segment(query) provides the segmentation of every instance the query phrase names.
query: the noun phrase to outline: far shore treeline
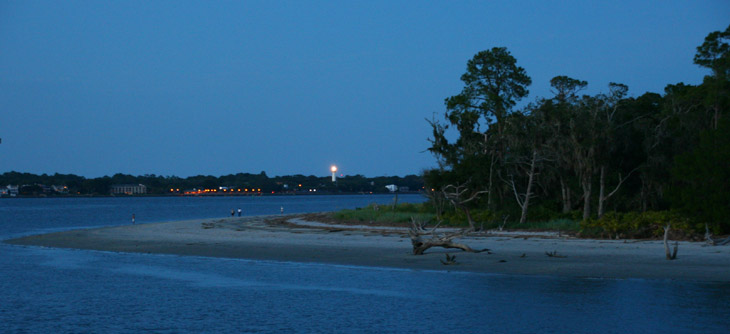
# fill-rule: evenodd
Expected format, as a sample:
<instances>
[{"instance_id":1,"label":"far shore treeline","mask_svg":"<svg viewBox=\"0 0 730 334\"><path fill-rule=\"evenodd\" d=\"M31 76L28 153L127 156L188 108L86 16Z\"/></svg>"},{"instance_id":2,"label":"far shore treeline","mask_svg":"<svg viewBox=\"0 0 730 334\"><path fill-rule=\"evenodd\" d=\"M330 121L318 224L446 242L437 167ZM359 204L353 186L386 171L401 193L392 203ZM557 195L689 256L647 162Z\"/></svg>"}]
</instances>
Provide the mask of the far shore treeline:
<instances>
[{"instance_id":1,"label":"far shore treeline","mask_svg":"<svg viewBox=\"0 0 730 334\"><path fill-rule=\"evenodd\" d=\"M127 184L133 185L144 184L148 195L175 195L196 189L218 190L216 194L224 194L223 189L242 189L234 194L255 193L259 194L304 193L310 194L325 193L388 193L386 186L393 184L397 186L404 192L416 192L422 190L423 184L422 177L418 175L369 177L358 175L340 177L333 183L330 175L325 177L297 175L268 177L263 171L258 174L242 173L220 176L200 175L183 178L174 176L148 175L135 176L120 173L110 176L91 178L69 174L39 175L12 171L0 174L0 187L4 188L8 185L16 185L19 196L39 196L110 195L111 186Z\"/></svg>"},{"instance_id":2,"label":"far shore treeline","mask_svg":"<svg viewBox=\"0 0 730 334\"><path fill-rule=\"evenodd\" d=\"M672 83L666 86L663 93L647 92L632 98L627 85L611 82L604 92L594 95L580 94L589 84L581 79L560 75L550 80L552 96L537 98L523 108L517 108L518 102L527 97L531 78L505 47L497 47L477 53L467 64L465 73L461 76L464 86L460 93L445 99L446 110L443 118L429 120L432 130L429 150L437 159L439 167L425 172L424 177L431 204L441 216L458 215L474 229L475 223L508 221L519 223L564 219L581 222L583 228L597 228L614 237L660 231L662 226L699 233L730 233L730 58L730 26L725 30L710 33L697 49L693 63L706 69L707 74L701 84Z\"/></svg>"}]
</instances>

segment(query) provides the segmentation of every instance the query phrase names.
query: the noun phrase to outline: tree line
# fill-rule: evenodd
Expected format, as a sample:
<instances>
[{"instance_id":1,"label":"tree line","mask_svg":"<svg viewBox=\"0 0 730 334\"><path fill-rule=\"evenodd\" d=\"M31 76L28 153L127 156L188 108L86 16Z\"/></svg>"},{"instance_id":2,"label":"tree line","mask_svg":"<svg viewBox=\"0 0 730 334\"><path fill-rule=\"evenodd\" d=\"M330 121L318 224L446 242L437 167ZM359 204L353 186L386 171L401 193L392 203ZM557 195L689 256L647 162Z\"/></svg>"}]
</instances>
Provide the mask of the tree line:
<instances>
[{"instance_id":1,"label":"tree line","mask_svg":"<svg viewBox=\"0 0 730 334\"><path fill-rule=\"evenodd\" d=\"M479 52L467 62L466 71L461 77L464 87L460 93L445 99L446 112L443 119L428 120L432 130L429 150L437 159L438 167L423 173L431 202L440 213L452 210L463 213L471 227L477 219L507 219L521 222L565 217L585 221L600 219L610 214L633 212L665 211L680 214L698 225L706 224L719 232L730 232L730 122L727 115L730 107L730 28L710 33L698 48L693 62L709 71L699 85L680 83L667 85L662 94L649 92L636 97L629 96L629 87L620 83L610 83L604 92L594 95L580 94L589 84L584 80L559 75L550 80L551 96L539 98L523 107L517 108L518 102L528 96L531 79L506 48L498 47Z\"/></svg>"},{"instance_id":2,"label":"tree line","mask_svg":"<svg viewBox=\"0 0 730 334\"><path fill-rule=\"evenodd\" d=\"M404 190L411 191L420 191L423 186L422 177L417 175L369 177L359 175L339 177L333 184L331 177L306 176L299 174L295 175L268 177L264 171L258 174L244 173L231 174L218 177L209 175L200 175L183 178L175 176L147 175L135 176L121 173L95 178L91 178L70 174L37 175L29 173L11 172L0 174L0 185L20 185L20 194L29 196L42 194L43 190L39 185L59 185L66 186L69 194L82 195L108 195L113 184L142 184L146 186L149 194L159 194L182 193L186 190L199 189L219 189L219 187L256 189L262 193L310 192L315 189L320 192L337 193L385 193L390 191L384 186L394 184Z\"/></svg>"}]
</instances>

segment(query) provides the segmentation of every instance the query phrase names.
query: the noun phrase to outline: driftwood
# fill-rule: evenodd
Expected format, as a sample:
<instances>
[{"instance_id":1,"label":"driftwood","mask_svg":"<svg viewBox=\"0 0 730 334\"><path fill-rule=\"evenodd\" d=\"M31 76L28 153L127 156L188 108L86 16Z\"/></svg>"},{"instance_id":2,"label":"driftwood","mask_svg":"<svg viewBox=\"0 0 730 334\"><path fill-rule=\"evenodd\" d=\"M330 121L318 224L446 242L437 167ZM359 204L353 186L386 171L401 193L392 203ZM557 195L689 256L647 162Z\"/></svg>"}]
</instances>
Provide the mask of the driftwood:
<instances>
[{"instance_id":1,"label":"driftwood","mask_svg":"<svg viewBox=\"0 0 730 334\"><path fill-rule=\"evenodd\" d=\"M545 254L549 257L562 258L566 258L566 256L562 255L558 255L557 251L549 252L546 251ZM524 252L522 257L524 257Z\"/></svg>"},{"instance_id":2,"label":"driftwood","mask_svg":"<svg viewBox=\"0 0 730 334\"><path fill-rule=\"evenodd\" d=\"M664 234L664 238L663 242L664 242L665 253L667 260L672 260L676 259L677 254L678 250L678 241L675 241L673 252L670 255L670 251L668 243L668 237L671 226L671 224L666 224L668 225L664 227L665 232Z\"/></svg>"},{"instance_id":3,"label":"driftwood","mask_svg":"<svg viewBox=\"0 0 730 334\"><path fill-rule=\"evenodd\" d=\"M721 245L725 245L730 244L730 237L723 239L719 240L715 240L712 238L712 234L710 233L708 225L706 223L706 229L705 238L708 244L715 246Z\"/></svg>"},{"instance_id":4,"label":"driftwood","mask_svg":"<svg viewBox=\"0 0 730 334\"><path fill-rule=\"evenodd\" d=\"M455 261L455 255L449 255L447 252L446 257L446 261L442 260L441 261L442 264L445 265L452 265L457 264L459 263Z\"/></svg>"},{"instance_id":5,"label":"driftwood","mask_svg":"<svg viewBox=\"0 0 730 334\"><path fill-rule=\"evenodd\" d=\"M437 235L435 230L437 226L429 230L425 229L425 224L417 222L415 219L411 218L411 226L409 230L409 234L412 243L414 255L421 255L430 248L435 247L439 247L455 249L460 249L467 252L477 253L487 251L489 249L475 250L468 246L469 245L454 242L453 239L465 236L470 230L462 230L455 232ZM432 236L428 239L422 237L428 235Z\"/></svg>"}]
</instances>

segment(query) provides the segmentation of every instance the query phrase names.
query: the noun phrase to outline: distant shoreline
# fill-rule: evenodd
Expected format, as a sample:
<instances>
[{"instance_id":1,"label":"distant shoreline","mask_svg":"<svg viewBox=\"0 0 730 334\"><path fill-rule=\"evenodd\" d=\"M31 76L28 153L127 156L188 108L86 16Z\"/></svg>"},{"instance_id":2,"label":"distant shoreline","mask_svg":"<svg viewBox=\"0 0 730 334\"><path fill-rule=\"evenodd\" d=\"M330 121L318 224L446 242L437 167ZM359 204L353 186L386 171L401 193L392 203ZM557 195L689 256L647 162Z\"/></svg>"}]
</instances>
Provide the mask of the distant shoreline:
<instances>
[{"instance_id":1,"label":"distant shoreline","mask_svg":"<svg viewBox=\"0 0 730 334\"><path fill-rule=\"evenodd\" d=\"M508 232L466 237L460 240L475 249L490 248L490 253L468 253L434 247L422 256L411 255L411 243L404 229L388 227L336 225L303 221L299 215L222 218L143 224L68 231L4 240L7 244L122 252L172 254L279 261L306 262L377 267L405 268L419 270L458 271L500 274L541 275L588 278L643 279L661 279L730 282L730 246L710 246L697 242L680 242L678 260L665 260L662 241L608 240L576 239L545 232ZM455 255L457 264L449 265L442 264L446 254ZM557 257L546 256L546 252L556 252Z\"/></svg>"},{"instance_id":2,"label":"distant shoreline","mask_svg":"<svg viewBox=\"0 0 730 334\"><path fill-rule=\"evenodd\" d=\"M0 199L39 198L136 198L159 197L258 197L281 196L317 196L334 195L338 196L369 195L394 195L387 192L373 193L349 192L329 192L319 191L317 192L282 193L240 194L207 194L193 195L171 194L146 194L124 195L62 195L32 196L28 195L8 196L0 196ZM421 192L399 192L398 195L415 195L422 194Z\"/></svg>"}]
</instances>

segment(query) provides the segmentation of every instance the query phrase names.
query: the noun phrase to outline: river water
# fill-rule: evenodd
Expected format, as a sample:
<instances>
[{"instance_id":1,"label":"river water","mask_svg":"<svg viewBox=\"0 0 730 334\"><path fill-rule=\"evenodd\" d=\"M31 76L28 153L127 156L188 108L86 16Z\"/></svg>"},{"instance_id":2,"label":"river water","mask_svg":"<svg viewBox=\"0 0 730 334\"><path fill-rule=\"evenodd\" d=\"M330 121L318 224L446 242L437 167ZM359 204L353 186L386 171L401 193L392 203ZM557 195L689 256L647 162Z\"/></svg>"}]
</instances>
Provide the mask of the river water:
<instances>
[{"instance_id":1,"label":"river water","mask_svg":"<svg viewBox=\"0 0 730 334\"><path fill-rule=\"evenodd\" d=\"M0 333L218 333L222 332L349 333L730 333L730 283L647 280L581 279L540 276L520 276L294 263L55 249L0 244ZM390 195L361 195L357 196L293 196L194 198L170 197L148 198L88 198L0 199L0 239L77 228L129 224L133 212L138 223L228 216L231 209L241 208L245 215L277 214L282 206L287 213L324 211L361 207L373 202L387 203L393 200ZM415 195L400 195L400 201L418 202L424 199Z\"/></svg>"}]
</instances>

